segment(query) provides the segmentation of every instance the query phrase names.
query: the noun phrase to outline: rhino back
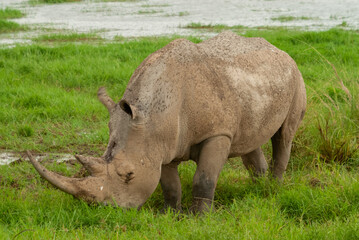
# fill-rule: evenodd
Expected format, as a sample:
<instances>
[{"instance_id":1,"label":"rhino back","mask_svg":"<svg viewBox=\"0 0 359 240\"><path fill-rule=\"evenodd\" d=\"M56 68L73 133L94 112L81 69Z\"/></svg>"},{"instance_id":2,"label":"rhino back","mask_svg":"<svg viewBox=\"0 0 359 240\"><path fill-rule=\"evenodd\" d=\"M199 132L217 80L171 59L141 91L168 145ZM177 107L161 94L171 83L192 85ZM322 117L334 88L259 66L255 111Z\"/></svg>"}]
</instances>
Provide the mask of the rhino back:
<instances>
[{"instance_id":1,"label":"rhino back","mask_svg":"<svg viewBox=\"0 0 359 240\"><path fill-rule=\"evenodd\" d=\"M177 145L185 145L189 146L200 142L212 136L221 135L226 135L232 139L235 153L242 154L263 144L278 130L288 114L293 99L296 92L300 88L302 79L294 61L284 52L275 47L262 38L249 38L241 37L231 32L223 32L215 37L198 44L182 39L176 40L149 56L139 67L132 76L124 96L126 99L130 99L144 115L151 116L160 114L166 120L173 121L174 134Z\"/></svg>"}]
</instances>

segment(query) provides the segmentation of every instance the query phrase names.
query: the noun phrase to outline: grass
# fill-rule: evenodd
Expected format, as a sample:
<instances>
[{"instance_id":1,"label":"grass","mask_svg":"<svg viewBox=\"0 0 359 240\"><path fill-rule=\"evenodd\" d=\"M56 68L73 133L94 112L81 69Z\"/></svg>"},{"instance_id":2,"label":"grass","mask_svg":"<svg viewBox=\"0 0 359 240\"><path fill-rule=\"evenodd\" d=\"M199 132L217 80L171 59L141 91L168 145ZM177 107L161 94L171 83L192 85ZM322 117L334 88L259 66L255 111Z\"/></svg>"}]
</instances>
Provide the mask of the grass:
<instances>
[{"instance_id":1,"label":"grass","mask_svg":"<svg viewBox=\"0 0 359 240\"><path fill-rule=\"evenodd\" d=\"M192 29L203 30L218 32L220 32L226 30L235 30L244 29L244 26L239 25L233 26L229 26L221 24L209 24L195 23L191 23L184 26L180 26L180 27Z\"/></svg>"},{"instance_id":2,"label":"grass","mask_svg":"<svg viewBox=\"0 0 359 240\"><path fill-rule=\"evenodd\" d=\"M29 137L33 135L34 133L34 131L32 127L28 125L25 125L18 128L18 135L22 137Z\"/></svg>"},{"instance_id":3,"label":"grass","mask_svg":"<svg viewBox=\"0 0 359 240\"><path fill-rule=\"evenodd\" d=\"M99 87L104 85L108 88L109 92L116 93L113 97L118 101L124 90L127 82L135 69L148 54L163 46L171 40L165 38L152 38L118 44L111 44L95 46L84 44L80 45L72 44L64 44L52 47L43 45L20 46L13 49L1 50L0 59L0 77L3 85L0 91L0 98L2 102L0 106L0 129L1 135L0 148L23 150L30 148L45 152L50 144L53 151L63 151L67 152L80 151L87 145L89 149L97 149L99 154L104 148L103 142L107 142L107 114L104 107L94 97ZM34 129L34 135L29 139L13 138L14 133L18 132L19 127L24 124L31 125ZM76 144L79 148L77 150L73 148ZM80 105L90 106L84 108ZM42 142L46 144L37 144Z\"/></svg>"},{"instance_id":4,"label":"grass","mask_svg":"<svg viewBox=\"0 0 359 240\"><path fill-rule=\"evenodd\" d=\"M185 12L181 12L175 13L165 14L165 17L170 17L177 16L181 17L190 15L191 14L187 11L183 11Z\"/></svg>"},{"instance_id":5,"label":"grass","mask_svg":"<svg viewBox=\"0 0 359 240\"><path fill-rule=\"evenodd\" d=\"M359 185L355 178L356 174L340 169L319 172L315 169L298 174L292 173L290 178L281 186L263 181L253 184L249 178L243 167L238 167L236 163L226 165L221 175L216 194L216 203L217 210L202 217L189 215L185 208L185 214L177 215L171 212L161 214L159 210L162 203L160 187L151 197L141 211L125 210L102 206L90 206L69 196L55 189L42 179L38 175L28 162L13 165L1 167L2 187L7 190L0 203L0 238L12 238L18 234L17 239L26 239L30 238L41 239L55 238L68 239L78 238L83 239L159 239L202 239L206 238L223 239L354 239L359 236L358 220L357 215L359 208ZM190 184L195 166L191 163L186 163L180 166L180 173L183 185L184 195L183 200L186 208L191 200ZM79 165L61 164L46 162L47 167L67 175L71 175L79 169ZM312 186L309 178L315 176L323 180L322 186Z\"/></svg>"},{"instance_id":6,"label":"grass","mask_svg":"<svg viewBox=\"0 0 359 240\"><path fill-rule=\"evenodd\" d=\"M230 30L239 34L242 35L246 34L247 31L252 32L250 31L256 30L268 32L277 31L283 32L284 31L288 31L291 29L287 27L277 26L260 26L253 28L246 27L241 25L237 25L231 26L223 24L204 24L197 22L193 22L186 25L180 25L179 27L183 28L192 29L198 31L210 32L219 33L223 31ZM298 30L294 29L292 29L296 31Z\"/></svg>"},{"instance_id":7,"label":"grass","mask_svg":"<svg viewBox=\"0 0 359 240\"><path fill-rule=\"evenodd\" d=\"M25 30L28 28L15 22L7 20L9 19L20 18L24 16L25 14L18 10L9 8L5 8L0 10L0 34L3 33L13 32Z\"/></svg>"},{"instance_id":8,"label":"grass","mask_svg":"<svg viewBox=\"0 0 359 240\"><path fill-rule=\"evenodd\" d=\"M138 14L152 14L161 13L164 11L162 10L140 10L139 9Z\"/></svg>"},{"instance_id":9,"label":"grass","mask_svg":"<svg viewBox=\"0 0 359 240\"><path fill-rule=\"evenodd\" d=\"M187 11L182 11L184 12L180 12L179 11L178 16L187 16L191 14Z\"/></svg>"},{"instance_id":10,"label":"grass","mask_svg":"<svg viewBox=\"0 0 359 240\"><path fill-rule=\"evenodd\" d=\"M342 23L337 26L341 27L348 27L349 25L346 21L342 21Z\"/></svg>"},{"instance_id":11,"label":"grass","mask_svg":"<svg viewBox=\"0 0 359 240\"><path fill-rule=\"evenodd\" d=\"M306 32L281 28L269 29L247 29L245 35L252 37L263 37L279 48L289 53L297 63L306 83L308 102L307 113L294 141L291 159L283 183L280 185L265 178L253 183L239 159L230 159L221 172L215 195L215 211L200 217L188 214L191 201L191 185L195 167L195 163L187 162L180 165L180 174L182 183L184 214L160 213L163 203L160 186L140 211L119 209L100 205L90 206L54 188L39 176L30 164L26 161L0 167L0 239L50 239L207 239L359 239L359 204L358 145L359 101L358 96L359 34L355 31L336 29L320 32ZM87 154L97 156L102 154L108 140L108 112L96 99L96 91L101 86L106 86L110 95L117 101L121 98L131 74L146 56L170 42L174 38L144 38L125 41L121 38L121 43L102 43L97 44L41 41L33 45L17 46L10 49L0 49L0 149L21 152L28 149L39 152L59 152ZM75 174L81 167L76 163L58 163L45 159L42 163L50 169L68 176ZM211 26L207 28L226 29L241 33L241 27ZM264 147L265 156L270 156L270 144ZM195 38L189 38L196 43L202 40Z\"/></svg>"},{"instance_id":12,"label":"grass","mask_svg":"<svg viewBox=\"0 0 359 240\"><path fill-rule=\"evenodd\" d=\"M9 19L20 18L24 16L25 16L25 14L19 10L15 9L13 9L8 7L4 9L0 9L0 19Z\"/></svg>"},{"instance_id":13,"label":"grass","mask_svg":"<svg viewBox=\"0 0 359 240\"><path fill-rule=\"evenodd\" d=\"M102 38L92 33L72 33L68 34L59 34L41 35L33 39L33 41L42 42L75 42L94 41L98 41L102 40Z\"/></svg>"},{"instance_id":14,"label":"grass","mask_svg":"<svg viewBox=\"0 0 359 240\"><path fill-rule=\"evenodd\" d=\"M97 0L100 2L138 2L142 0L140 0Z\"/></svg>"},{"instance_id":15,"label":"grass","mask_svg":"<svg viewBox=\"0 0 359 240\"><path fill-rule=\"evenodd\" d=\"M169 4L144 4L140 6L143 7L148 8L155 7L168 7L172 5Z\"/></svg>"},{"instance_id":16,"label":"grass","mask_svg":"<svg viewBox=\"0 0 359 240\"><path fill-rule=\"evenodd\" d=\"M0 33L7 33L11 32L22 31L27 29L27 27L19 24L12 21L4 20L0 19Z\"/></svg>"},{"instance_id":17,"label":"grass","mask_svg":"<svg viewBox=\"0 0 359 240\"><path fill-rule=\"evenodd\" d=\"M83 0L29 0L29 3L34 5L39 4L55 4L64 3L75 2L79 2Z\"/></svg>"},{"instance_id":18,"label":"grass","mask_svg":"<svg viewBox=\"0 0 359 240\"><path fill-rule=\"evenodd\" d=\"M292 21L307 20L311 20L315 19L315 18L303 16L298 17L290 16L280 16L278 17L273 17L270 19L274 21L287 22Z\"/></svg>"}]
</instances>

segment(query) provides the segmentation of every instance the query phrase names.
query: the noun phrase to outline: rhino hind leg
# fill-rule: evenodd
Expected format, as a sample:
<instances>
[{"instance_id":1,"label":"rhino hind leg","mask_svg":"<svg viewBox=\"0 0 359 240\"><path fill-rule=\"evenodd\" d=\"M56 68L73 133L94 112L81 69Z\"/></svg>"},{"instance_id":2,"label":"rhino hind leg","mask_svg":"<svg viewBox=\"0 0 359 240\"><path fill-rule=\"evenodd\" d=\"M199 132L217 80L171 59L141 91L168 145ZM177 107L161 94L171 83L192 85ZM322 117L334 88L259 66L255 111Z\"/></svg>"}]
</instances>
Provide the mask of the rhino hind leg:
<instances>
[{"instance_id":1,"label":"rhino hind leg","mask_svg":"<svg viewBox=\"0 0 359 240\"><path fill-rule=\"evenodd\" d=\"M247 154L241 156L243 162L246 168L250 173L252 177L260 177L264 176L268 168L268 165L266 161L263 153L261 149L262 148L258 148L253 151Z\"/></svg>"},{"instance_id":2,"label":"rhino hind leg","mask_svg":"<svg viewBox=\"0 0 359 240\"><path fill-rule=\"evenodd\" d=\"M181 211L181 195L182 197L181 185L179 176L178 171L178 164L176 163L171 163L166 165L162 165L161 176L161 177L160 181L164 198L165 202L164 210L165 210L170 207L170 208L175 210L177 211Z\"/></svg>"},{"instance_id":3,"label":"rhino hind leg","mask_svg":"<svg viewBox=\"0 0 359 240\"><path fill-rule=\"evenodd\" d=\"M271 139L272 143L272 149L273 153L271 165L270 167L272 176L278 179L278 180L282 180L283 174L285 171L287 167L290 156L291 147L292 143L292 139L286 141L283 135L282 129L279 129Z\"/></svg>"},{"instance_id":4,"label":"rhino hind leg","mask_svg":"<svg viewBox=\"0 0 359 240\"><path fill-rule=\"evenodd\" d=\"M300 123L304 116L305 112L305 102L299 101L293 105L292 111L289 112L288 116L280 128L273 136L271 139L272 143L272 161L270 165L270 169L273 177L279 179L277 180L282 180L283 174L287 167L290 156L293 138L294 138L296 130L298 129Z\"/></svg>"},{"instance_id":5,"label":"rhino hind leg","mask_svg":"<svg viewBox=\"0 0 359 240\"><path fill-rule=\"evenodd\" d=\"M229 138L225 136L217 136L208 139L203 142L200 150L199 157L197 160L197 168L193 180L193 201L191 211L195 213L199 212L208 211L211 209L215 190L220 172L224 164L228 158L229 151L231 143Z\"/></svg>"}]
</instances>

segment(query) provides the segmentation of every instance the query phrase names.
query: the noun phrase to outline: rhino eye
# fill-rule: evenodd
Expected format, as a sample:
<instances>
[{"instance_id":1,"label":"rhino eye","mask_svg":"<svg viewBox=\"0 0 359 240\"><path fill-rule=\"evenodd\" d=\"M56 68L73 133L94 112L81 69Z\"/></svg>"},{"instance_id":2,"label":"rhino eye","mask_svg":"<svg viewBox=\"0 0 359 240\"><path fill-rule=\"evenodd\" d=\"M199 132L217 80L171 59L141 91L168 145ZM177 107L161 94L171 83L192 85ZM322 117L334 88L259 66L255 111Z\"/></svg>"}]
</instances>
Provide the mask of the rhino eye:
<instances>
[{"instance_id":1,"label":"rhino eye","mask_svg":"<svg viewBox=\"0 0 359 240\"><path fill-rule=\"evenodd\" d=\"M133 114L130 106L127 102L128 101L122 100L121 100L119 104L122 110L127 113L127 114L131 116L131 118L133 118Z\"/></svg>"},{"instance_id":2,"label":"rhino eye","mask_svg":"<svg viewBox=\"0 0 359 240\"><path fill-rule=\"evenodd\" d=\"M125 183L127 183L134 178L134 173L132 172L130 172L126 174L126 178Z\"/></svg>"}]
</instances>

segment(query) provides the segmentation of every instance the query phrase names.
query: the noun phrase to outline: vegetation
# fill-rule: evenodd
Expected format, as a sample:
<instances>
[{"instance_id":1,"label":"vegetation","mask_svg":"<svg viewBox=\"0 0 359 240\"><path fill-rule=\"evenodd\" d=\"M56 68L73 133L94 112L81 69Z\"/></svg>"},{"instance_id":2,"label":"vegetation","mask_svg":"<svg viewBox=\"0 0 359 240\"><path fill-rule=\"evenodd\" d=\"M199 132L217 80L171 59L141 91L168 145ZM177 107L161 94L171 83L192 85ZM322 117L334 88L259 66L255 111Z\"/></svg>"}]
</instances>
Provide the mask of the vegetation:
<instances>
[{"instance_id":1,"label":"vegetation","mask_svg":"<svg viewBox=\"0 0 359 240\"><path fill-rule=\"evenodd\" d=\"M0 33L5 33L19 31L24 30L27 28L26 27L12 21L7 20L9 19L20 18L24 16L24 15L25 14L18 10L9 8L4 8L6 9L0 9Z\"/></svg>"},{"instance_id":2,"label":"vegetation","mask_svg":"<svg viewBox=\"0 0 359 240\"><path fill-rule=\"evenodd\" d=\"M173 17L177 16L182 17L190 15L191 14L187 11L182 11L184 12L172 13L168 13L163 16L168 17Z\"/></svg>"},{"instance_id":3,"label":"vegetation","mask_svg":"<svg viewBox=\"0 0 359 240\"><path fill-rule=\"evenodd\" d=\"M191 14L187 11L182 11L184 12L179 12L178 15L179 16L183 17L181 16L187 16Z\"/></svg>"},{"instance_id":4,"label":"vegetation","mask_svg":"<svg viewBox=\"0 0 359 240\"><path fill-rule=\"evenodd\" d=\"M75 2L79 2L83 0L29 0L29 3L32 4L55 4L62 3Z\"/></svg>"},{"instance_id":5,"label":"vegetation","mask_svg":"<svg viewBox=\"0 0 359 240\"><path fill-rule=\"evenodd\" d=\"M139 9L138 14L152 14L161 13L164 11L162 10L140 10Z\"/></svg>"},{"instance_id":6,"label":"vegetation","mask_svg":"<svg viewBox=\"0 0 359 240\"><path fill-rule=\"evenodd\" d=\"M105 2L138 2L142 0L98 0L96 1Z\"/></svg>"},{"instance_id":7,"label":"vegetation","mask_svg":"<svg viewBox=\"0 0 359 240\"><path fill-rule=\"evenodd\" d=\"M286 22L290 21L307 20L312 20L315 18L303 16L299 17L289 16L281 16L277 17L274 17L270 19L274 21Z\"/></svg>"},{"instance_id":8,"label":"vegetation","mask_svg":"<svg viewBox=\"0 0 359 240\"><path fill-rule=\"evenodd\" d=\"M172 5L166 4L144 4L140 6L143 7L148 8L155 7L168 7Z\"/></svg>"},{"instance_id":9,"label":"vegetation","mask_svg":"<svg viewBox=\"0 0 359 240\"><path fill-rule=\"evenodd\" d=\"M200 217L189 214L191 198L191 184L196 165L190 161L180 165L180 175L182 180L184 214L178 214L168 211L160 214L163 203L160 186L140 211L119 209L100 205L90 206L54 188L39 176L29 163L22 158L13 164L0 167L0 239L47 239L51 238L66 239L252 239L359 239L359 232L358 133L359 113L358 94L359 32L337 29L321 32L305 32L279 28L275 29L247 29L245 35L252 37L263 37L279 48L287 52L298 64L306 83L308 99L307 113L295 139L292 151L292 157L282 185L264 178L254 184L239 159L230 159L221 173L215 195L215 211ZM121 98L131 74L146 56L170 42L174 38L140 38L119 43L83 44L65 42L48 44L46 40L35 44L0 50L0 149L13 151L54 152L78 153L98 156L102 154L108 139L108 112L96 99L96 91L101 86L106 86L110 95L117 101ZM50 169L71 177L81 167L73 161L58 163L45 158L42 163ZM270 143L263 148L266 156L270 159ZM242 33L242 28L220 27L231 30ZM217 26L208 26L208 31L213 31ZM202 40L190 37L190 41L197 42Z\"/></svg>"},{"instance_id":10,"label":"vegetation","mask_svg":"<svg viewBox=\"0 0 359 240\"><path fill-rule=\"evenodd\" d=\"M341 27L348 27L349 25L346 21L342 21L342 23L337 26Z\"/></svg>"},{"instance_id":11,"label":"vegetation","mask_svg":"<svg viewBox=\"0 0 359 240\"><path fill-rule=\"evenodd\" d=\"M213 24L211 24L192 23L191 23L185 26L184 27L184 28L205 30L219 32L226 30L235 30L244 29L244 27L240 25L233 26L229 26L221 24L211 25Z\"/></svg>"},{"instance_id":12,"label":"vegetation","mask_svg":"<svg viewBox=\"0 0 359 240\"><path fill-rule=\"evenodd\" d=\"M19 24L12 21L9 21L0 19L0 33L5 33L18 31L25 30L25 27L24 27Z\"/></svg>"},{"instance_id":13,"label":"vegetation","mask_svg":"<svg viewBox=\"0 0 359 240\"><path fill-rule=\"evenodd\" d=\"M29 0L29 3L34 5L39 4L53 4L64 3L75 2L79 2L83 0ZM142 0L140 0L92 0L95 2L138 2Z\"/></svg>"},{"instance_id":14,"label":"vegetation","mask_svg":"<svg viewBox=\"0 0 359 240\"><path fill-rule=\"evenodd\" d=\"M94 41L98 41L102 40L101 37L97 36L96 34L90 33L72 33L68 34L59 34L41 35L33 39L33 41L42 42L65 42Z\"/></svg>"},{"instance_id":15,"label":"vegetation","mask_svg":"<svg viewBox=\"0 0 359 240\"><path fill-rule=\"evenodd\" d=\"M24 16L24 12L23 14L20 10L9 8L8 7L4 9L0 9L0 19L9 19L20 18Z\"/></svg>"}]
</instances>

